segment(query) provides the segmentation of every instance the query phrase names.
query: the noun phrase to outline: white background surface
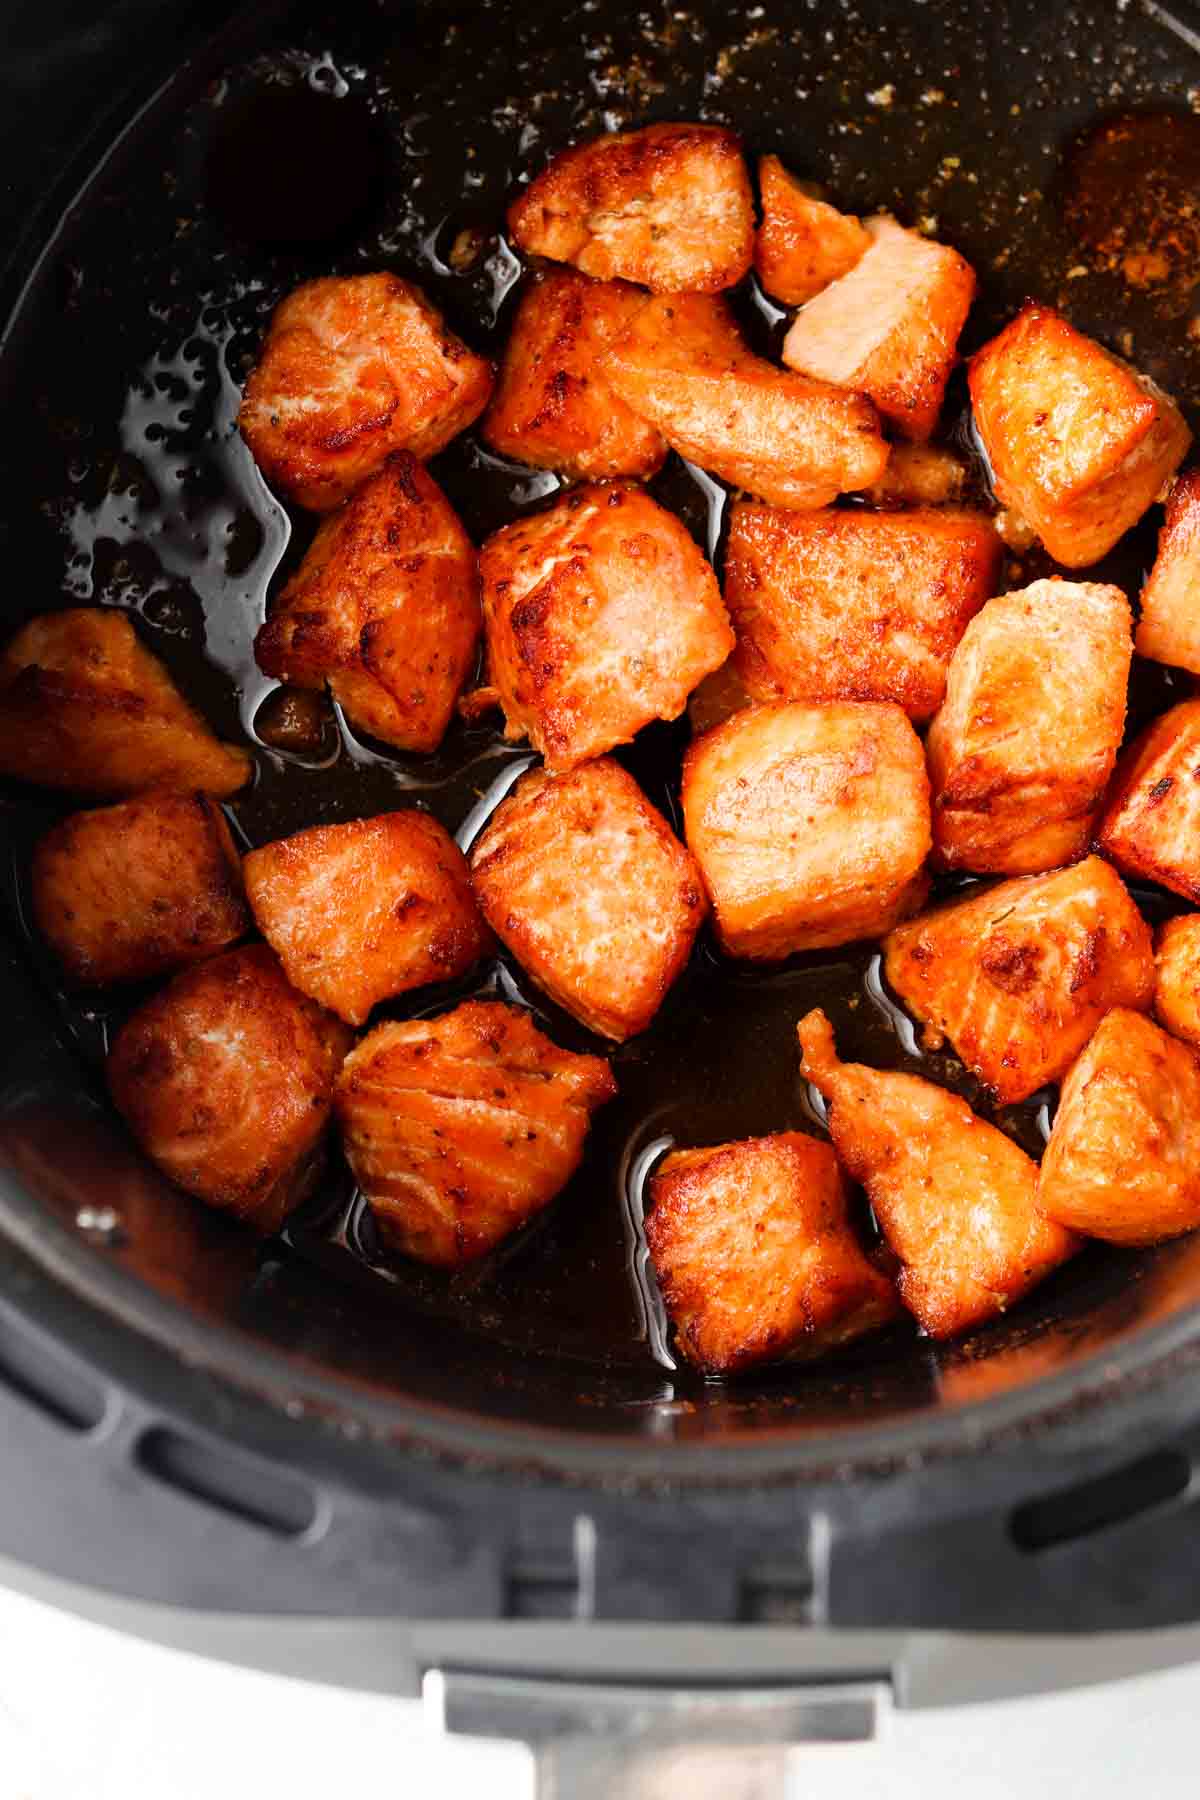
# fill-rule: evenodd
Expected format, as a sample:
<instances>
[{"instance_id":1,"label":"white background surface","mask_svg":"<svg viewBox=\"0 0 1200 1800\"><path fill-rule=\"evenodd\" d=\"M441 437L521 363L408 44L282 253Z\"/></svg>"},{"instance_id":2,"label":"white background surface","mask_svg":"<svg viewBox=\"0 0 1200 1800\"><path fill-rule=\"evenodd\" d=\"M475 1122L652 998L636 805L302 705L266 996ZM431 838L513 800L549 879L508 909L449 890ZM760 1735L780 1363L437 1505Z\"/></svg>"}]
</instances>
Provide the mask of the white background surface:
<instances>
[{"instance_id":1,"label":"white background surface","mask_svg":"<svg viewBox=\"0 0 1200 1800\"><path fill-rule=\"evenodd\" d=\"M426 1733L416 1705L239 1670L141 1643L0 1590L0 1800L425 1800L528 1800L532 1790L531 1759L521 1746L441 1740ZM892 1716L876 1744L801 1749L792 1758L790 1800L1047 1800L1194 1800L1200 1790L1200 1666L1020 1703Z\"/></svg>"}]
</instances>

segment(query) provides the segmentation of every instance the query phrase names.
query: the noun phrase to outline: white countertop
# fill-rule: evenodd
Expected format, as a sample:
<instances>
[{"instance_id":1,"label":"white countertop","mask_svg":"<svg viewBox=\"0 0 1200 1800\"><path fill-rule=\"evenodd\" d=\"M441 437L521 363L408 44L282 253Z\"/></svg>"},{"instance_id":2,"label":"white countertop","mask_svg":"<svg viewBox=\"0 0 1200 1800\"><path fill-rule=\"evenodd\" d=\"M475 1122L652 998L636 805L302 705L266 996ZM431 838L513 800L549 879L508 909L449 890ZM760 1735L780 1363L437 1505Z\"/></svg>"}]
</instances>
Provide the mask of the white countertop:
<instances>
[{"instance_id":1,"label":"white countertop","mask_svg":"<svg viewBox=\"0 0 1200 1800\"><path fill-rule=\"evenodd\" d=\"M530 1754L519 1745L439 1739L426 1731L417 1705L237 1669L143 1643L0 1590L0 1800L343 1800L453 1800L528 1800L532 1784ZM1190 1800L1200 1791L1196 1722L1200 1714L1200 1666L1194 1666L1036 1700L892 1715L875 1744L807 1748L792 1753L793 1800L1052 1800Z\"/></svg>"}]
</instances>

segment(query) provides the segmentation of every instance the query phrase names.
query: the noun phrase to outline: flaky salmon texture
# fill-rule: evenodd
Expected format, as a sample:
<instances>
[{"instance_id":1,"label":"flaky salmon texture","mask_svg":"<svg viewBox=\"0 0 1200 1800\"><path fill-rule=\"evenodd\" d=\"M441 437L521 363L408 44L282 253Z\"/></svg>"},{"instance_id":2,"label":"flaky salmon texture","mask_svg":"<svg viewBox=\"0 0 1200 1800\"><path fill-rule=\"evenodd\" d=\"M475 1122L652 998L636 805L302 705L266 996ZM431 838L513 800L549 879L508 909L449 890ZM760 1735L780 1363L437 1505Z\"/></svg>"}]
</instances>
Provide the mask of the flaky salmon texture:
<instances>
[{"instance_id":1,"label":"flaky salmon texture","mask_svg":"<svg viewBox=\"0 0 1200 1800\"><path fill-rule=\"evenodd\" d=\"M249 780L254 765L247 750L221 743L182 696L164 667L142 644L128 618L114 609L93 607L44 614L29 621L11 639L0 658L0 774L79 793L110 797L128 796L156 787L203 790L219 797L231 796Z\"/></svg>"},{"instance_id":2,"label":"flaky salmon texture","mask_svg":"<svg viewBox=\"0 0 1200 1800\"><path fill-rule=\"evenodd\" d=\"M417 286L389 272L356 276L319 278L294 289L276 309L258 362L247 381L239 421L241 432L266 478L297 503L317 512L334 508L393 451L405 448L424 461L438 452L483 411L495 379L489 362L466 348Z\"/></svg>"},{"instance_id":3,"label":"flaky salmon texture","mask_svg":"<svg viewBox=\"0 0 1200 1800\"><path fill-rule=\"evenodd\" d=\"M491 678L512 739L525 735L557 774L627 742L653 720L679 717L693 688L726 660L734 641L714 573L680 520L635 486L615 483L579 487L546 511L504 527L487 541L481 554L484 617Z\"/></svg>"},{"instance_id":4,"label":"flaky salmon texture","mask_svg":"<svg viewBox=\"0 0 1200 1800\"><path fill-rule=\"evenodd\" d=\"M262 943L218 955L182 973L132 1014L115 1037L106 1068L111 1096L147 1155L179 1186L265 1232L274 1231L318 1180L335 1079L352 1037L342 1022L291 988L273 952Z\"/></svg>"},{"instance_id":5,"label":"flaky salmon texture","mask_svg":"<svg viewBox=\"0 0 1200 1800\"><path fill-rule=\"evenodd\" d=\"M847 1185L831 1147L797 1131L669 1154L652 1177L646 1236L659 1284L683 1354L707 1374L729 1374L763 1362L818 1355L892 1321L899 1309L891 1280L864 1253L852 1229Z\"/></svg>"},{"instance_id":6,"label":"flaky salmon texture","mask_svg":"<svg viewBox=\"0 0 1200 1800\"><path fill-rule=\"evenodd\" d=\"M304 688L327 687L353 727L396 747L416 751L436 750L448 726L460 688L473 665L481 624L478 563L475 548L440 488L411 452L397 451L340 508L322 521L302 562L283 589L255 641L255 657L263 672Z\"/></svg>"},{"instance_id":7,"label":"flaky salmon texture","mask_svg":"<svg viewBox=\"0 0 1200 1800\"><path fill-rule=\"evenodd\" d=\"M1069 1230L1045 1217L1037 1206L1038 1167L1011 1139L976 1115L965 1101L920 1077L840 1061L828 1017L818 1009L798 1026L804 1074L828 1101L828 1122L833 1144L847 1173L865 1187L883 1234L900 1261L899 1291L903 1302L932 1337L948 1337L997 1316L1077 1250L1080 1240Z\"/></svg>"},{"instance_id":8,"label":"flaky salmon texture","mask_svg":"<svg viewBox=\"0 0 1200 1800\"><path fill-rule=\"evenodd\" d=\"M749 271L754 245L754 205L738 136L723 126L666 123L591 140L558 155L511 206L508 220L514 242L524 251L573 265L588 275L629 280L657 292L713 292L735 284Z\"/></svg>"},{"instance_id":9,"label":"flaky salmon texture","mask_svg":"<svg viewBox=\"0 0 1200 1800\"><path fill-rule=\"evenodd\" d=\"M498 1002L470 1001L440 1018L377 1026L347 1058L337 1085L336 1102L347 1158L385 1236L406 1253L426 1263L451 1268L480 1257L544 1208L562 1188L581 1162L591 1113L616 1094L616 1084L605 1060L561 1050L536 1028L527 1012Z\"/></svg>"}]
</instances>

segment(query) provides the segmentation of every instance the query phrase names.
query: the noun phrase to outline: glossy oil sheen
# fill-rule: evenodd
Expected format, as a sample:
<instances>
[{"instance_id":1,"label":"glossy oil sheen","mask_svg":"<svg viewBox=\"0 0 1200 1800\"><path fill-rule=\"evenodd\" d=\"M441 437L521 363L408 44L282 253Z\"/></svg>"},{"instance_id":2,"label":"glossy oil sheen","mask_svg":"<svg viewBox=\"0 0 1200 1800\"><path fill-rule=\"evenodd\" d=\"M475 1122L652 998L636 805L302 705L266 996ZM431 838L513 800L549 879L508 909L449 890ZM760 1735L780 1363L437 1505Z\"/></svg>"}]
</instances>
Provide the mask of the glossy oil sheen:
<instances>
[{"instance_id":1,"label":"glossy oil sheen","mask_svg":"<svg viewBox=\"0 0 1200 1800\"><path fill-rule=\"evenodd\" d=\"M38 308L17 321L6 363L10 413L23 427L4 444L7 554L6 623L53 605L100 603L124 608L221 734L257 745L258 779L229 809L241 841L252 846L304 827L415 803L470 841L529 755L486 726L455 725L436 756L406 756L353 738L340 719L312 752L280 754L255 735L274 686L256 671L251 643L269 602L310 541L313 520L283 508L265 487L234 429L239 390L275 303L301 278L387 267L419 281L473 347L500 352L522 270L502 232L506 199L556 150L583 135L667 117L727 121L860 215L886 208L953 241L979 270L982 291L962 347L981 344L1029 293L1063 306L1079 326L1120 347L1194 412L1200 393L1196 340L1115 269L1086 267L1061 202L1061 154L1112 108L1188 109L1187 70L1171 37L1127 27L1109 8L945 7L897 11L881 36L875 13L849 5L721 4L617 10L590 1L563 7L303 8L156 130L67 234ZM820 1131L820 1115L798 1074L794 1024L814 1004L831 1013L844 1055L921 1072L959 1091L1037 1155L1050 1120L1046 1095L998 1114L952 1055L927 1056L882 984L876 947L858 946L763 970L722 961L705 938L649 1033L612 1052L621 1098L597 1117L585 1166L554 1206L492 1259L449 1279L388 1255L341 1172L272 1245L218 1230L221 1302L242 1322L286 1340L304 1306L315 1318L328 1285L377 1320L454 1322L482 1347L565 1360L647 1403L719 1403L674 1362L640 1233L646 1178L662 1149L796 1127ZM431 465L476 540L557 492L557 477L502 462L468 432ZM1094 1251L1051 1283L1016 1318L979 1335L978 1350L1028 1355L1040 1332L1112 1300L1148 1263ZM862 1405L899 1370L922 1397L945 1381L928 1350L901 1331L848 1352L834 1378L805 1368L768 1377L775 1401L844 1388ZM554 1038L575 1049L600 1047L504 958L450 991L412 996L376 1016L413 1016L482 992L530 1005ZM673 457L651 487L720 563L726 492ZM622 758L673 821L687 719L649 729ZM89 1004L55 993L64 1032L96 1072L114 1022L137 996ZM27 849L61 808L22 793L8 803L14 848L10 900L24 926ZM752 342L777 349L785 322L751 282L734 299ZM1135 593L1154 549L1147 525L1100 570ZM1133 684L1131 724L1179 697L1169 673L1141 666ZM944 434L974 458L961 374L953 381ZM1047 571L1036 553L1009 565L1012 587ZM464 270L451 255L463 232L476 235L478 259ZM54 971L32 940L27 951L50 988ZM138 1266L138 1232L125 1220L125 1254ZM314 1325L304 1347L330 1352Z\"/></svg>"}]
</instances>

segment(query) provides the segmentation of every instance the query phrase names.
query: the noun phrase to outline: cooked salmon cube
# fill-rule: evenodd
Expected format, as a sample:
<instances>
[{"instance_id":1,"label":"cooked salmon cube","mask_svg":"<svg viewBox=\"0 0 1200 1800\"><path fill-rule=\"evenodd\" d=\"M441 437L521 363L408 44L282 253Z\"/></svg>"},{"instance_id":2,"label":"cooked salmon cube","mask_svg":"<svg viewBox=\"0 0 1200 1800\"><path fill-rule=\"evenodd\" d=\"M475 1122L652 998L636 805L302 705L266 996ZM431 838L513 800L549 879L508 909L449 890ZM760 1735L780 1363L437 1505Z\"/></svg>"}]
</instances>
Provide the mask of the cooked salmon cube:
<instances>
[{"instance_id":1,"label":"cooked salmon cube","mask_svg":"<svg viewBox=\"0 0 1200 1800\"><path fill-rule=\"evenodd\" d=\"M412 809L303 831L250 852L244 862L246 891L257 923L296 989L355 1025L362 1024L378 1002L429 983L452 979L466 972L489 948L489 937L477 909L464 856L443 826L425 813Z\"/></svg>"},{"instance_id":2,"label":"cooked salmon cube","mask_svg":"<svg viewBox=\"0 0 1200 1800\"><path fill-rule=\"evenodd\" d=\"M854 267L871 245L871 237L856 217L846 215L810 194L775 155L760 158L758 172L762 219L755 241L754 266L765 292L786 305L803 304Z\"/></svg>"},{"instance_id":3,"label":"cooked salmon cube","mask_svg":"<svg viewBox=\"0 0 1200 1800\"><path fill-rule=\"evenodd\" d=\"M865 700L896 702L915 720L927 719L942 701L949 659L968 623L994 589L1001 556L1000 542L985 514L921 508L901 514L831 509L805 513L742 502L733 508L726 555L724 593L738 641L734 661L745 687L756 699Z\"/></svg>"},{"instance_id":4,"label":"cooked salmon cube","mask_svg":"<svg viewBox=\"0 0 1200 1800\"><path fill-rule=\"evenodd\" d=\"M571 264L585 274L604 279L621 278L659 292L712 292L735 285L750 269L754 243L754 204L737 134L721 126L669 122L589 140L557 156L510 207L508 221L513 241L524 252Z\"/></svg>"},{"instance_id":5,"label":"cooked salmon cube","mask_svg":"<svg viewBox=\"0 0 1200 1800\"><path fill-rule=\"evenodd\" d=\"M908 1010L924 1023L926 1044L935 1049L947 1038L961 1059L1004 1105L1018 1102L1064 1074L1111 1006L1149 1009L1153 992L1154 970L1150 930L1119 878L1108 864L1094 856L1063 870L1011 879L967 895L897 927L885 942L886 979Z\"/></svg>"},{"instance_id":6,"label":"cooked salmon cube","mask_svg":"<svg viewBox=\"0 0 1200 1800\"><path fill-rule=\"evenodd\" d=\"M537 274L523 294L508 341L495 394L481 426L481 435L499 453L530 465L554 469L576 478L647 477L658 471L668 451L665 437L616 396L599 362L607 350L622 337L647 300L646 292L622 281L596 281L563 267Z\"/></svg>"},{"instance_id":7,"label":"cooked salmon cube","mask_svg":"<svg viewBox=\"0 0 1200 1800\"><path fill-rule=\"evenodd\" d=\"M682 523L638 488L619 484L580 487L542 513L520 519L489 538L480 555L490 674L503 707L509 738L526 736L556 774L629 741L651 720L677 718L700 681L726 660L734 641L714 574Z\"/></svg>"},{"instance_id":8,"label":"cooked salmon cube","mask_svg":"<svg viewBox=\"0 0 1200 1800\"><path fill-rule=\"evenodd\" d=\"M155 787L198 789L222 798L233 794L247 782L254 766L248 751L219 742L201 717L187 704L161 662L142 645L125 614L110 608L84 608L48 613L32 619L16 633L0 658L0 773L45 786L108 797L131 795Z\"/></svg>"},{"instance_id":9,"label":"cooked salmon cube","mask_svg":"<svg viewBox=\"0 0 1200 1800\"><path fill-rule=\"evenodd\" d=\"M1128 876L1156 882L1194 902L1200 902L1200 698L1180 703L1158 718L1121 756L1097 834L1097 846Z\"/></svg>"},{"instance_id":10,"label":"cooked salmon cube","mask_svg":"<svg viewBox=\"0 0 1200 1800\"><path fill-rule=\"evenodd\" d=\"M708 906L696 862L624 768L604 757L561 776L530 771L496 810L471 854L471 876L485 919L536 982L565 1009L598 1034L621 1041L646 1029L687 960Z\"/></svg>"},{"instance_id":11,"label":"cooked salmon cube","mask_svg":"<svg viewBox=\"0 0 1200 1800\"><path fill-rule=\"evenodd\" d=\"M1135 650L1141 656L1200 675L1200 470L1191 470L1176 480L1167 499L1165 523L1159 535L1157 557L1141 594L1139 622L1135 634Z\"/></svg>"},{"instance_id":12,"label":"cooked salmon cube","mask_svg":"<svg viewBox=\"0 0 1200 1800\"><path fill-rule=\"evenodd\" d=\"M866 497L878 506L888 507L953 505L962 501L967 485L967 467L952 451L931 444L902 442L893 445L881 477L866 492Z\"/></svg>"},{"instance_id":13,"label":"cooked salmon cube","mask_svg":"<svg viewBox=\"0 0 1200 1800\"><path fill-rule=\"evenodd\" d=\"M1173 1036L1200 1047L1200 913L1169 918L1159 929L1155 943L1155 969L1154 1012L1160 1022Z\"/></svg>"},{"instance_id":14,"label":"cooked salmon cube","mask_svg":"<svg viewBox=\"0 0 1200 1800\"><path fill-rule=\"evenodd\" d=\"M429 752L438 746L453 715L456 696L474 665L481 626L478 561L475 549L440 488L411 454L399 451L385 462L338 511L323 520L300 566L285 587L256 640L255 656L263 672L301 687L328 687L353 726L401 749Z\"/></svg>"},{"instance_id":15,"label":"cooked salmon cube","mask_svg":"<svg viewBox=\"0 0 1200 1800\"><path fill-rule=\"evenodd\" d=\"M685 756L682 799L688 845L697 859L712 902L718 938L730 956L755 960L778 960L799 952L881 935L919 906L929 886L922 869L930 847L928 784L920 742L902 710L892 705L839 703L817 706L794 703L749 707L694 742Z\"/></svg>"},{"instance_id":16,"label":"cooked salmon cube","mask_svg":"<svg viewBox=\"0 0 1200 1800\"><path fill-rule=\"evenodd\" d=\"M316 512L335 508L394 451L404 449L423 460L435 455L477 418L488 402L494 381L492 364L468 349L417 286L390 273L318 278L296 288L276 309L257 364L247 380L238 422L243 436L268 481L294 502Z\"/></svg>"},{"instance_id":17,"label":"cooked salmon cube","mask_svg":"<svg viewBox=\"0 0 1200 1800\"><path fill-rule=\"evenodd\" d=\"M943 868L1002 873L1032 873L1057 867L1084 855L1123 733L1132 649L1130 608L1118 587L1052 578L988 601L968 626L949 664L946 697L929 730L927 746L934 801L935 862Z\"/></svg>"},{"instance_id":18,"label":"cooked salmon cube","mask_svg":"<svg viewBox=\"0 0 1200 1800\"><path fill-rule=\"evenodd\" d=\"M846 1184L831 1146L795 1131L712 1147L674 1151L649 1181L652 1209L646 1217L646 1240L679 1352L708 1375L731 1374L763 1363L819 1355L891 1321L900 1312L892 1283L866 1258L850 1225Z\"/></svg>"},{"instance_id":19,"label":"cooked salmon cube","mask_svg":"<svg viewBox=\"0 0 1200 1800\"><path fill-rule=\"evenodd\" d=\"M963 1332L1005 1311L1079 1247L1075 1234L1042 1215L1036 1204L1038 1166L1006 1135L977 1116L961 1098L917 1076L840 1062L829 1020L817 1009L798 1026L804 1073L829 1103L828 1124L835 1149L849 1176L864 1186L885 1239L902 1264L898 1285L901 1299L929 1335L941 1339Z\"/></svg>"},{"instance_id":20,"label":"cooked salmon cube","mask_svg":"<svg viewBox=\"0 0 1200 1800\"><path fill-rule=\"evenodd\" d=\"M605 1060L563 1051L535 1027L527 1012L501 1003L471 1001L438 1018L376 1026L346 1059L335 1098L348 1161L383 1233L398 1249L422 1262L452 1268L482 1256L546 1206L560 1192L581 1161L592 1111L616 1094L616 1084Z\"/></svg>"},{"instance_id":21,"label":"cooked salmon cube","mask_svg":"<svg viewBox=\"0 0 1200 1800\"><path fill-rule=\"evenodd\" d=\"M879 479L889 455L873 406L862 397L774 366L747 349L725 300L699 295L653 299L640 311L626 334L605 356L602 367L619 398L660 431L676 452L727 482L779 505L808 508L830 504L840 493L866 488Z\"/></svg>"},{"instance_id":22,"label":"cooked salmon cube","mask_svg":"<svg viewBox=\"0 0 1200 1800\"><path fill-rule=\"evenodd\" d=\"M853 268L810 301L793 322L783 345L782 359L792 369L868 396L885 419L910 440L925 441L936 425L956 355L957 342L976 291L973 269L956 251L903 228L890 218L877 218L866 225L872 243Z\"/></svg>"},{"instance_id":23,"label":"cooked salmon cube","mask_svg":"<svg viewBox=\"0 0 1200 1800\"><path fill-rule=\"evenodd\" d=\"M248 931L251 922L244 898L239 858L220 808L206 795L154 792L114 806L69 815L38 842L31 866L31 893L35 923L72 984L91 985L140 980L161 975L225 949Z\"/></svg>"},{"instance_id":24,"label":"cooked salmon cube","mask_svg":"<svg viewBox=\"0 0 1200 1800\"><path fill-rule=\"evenodd\" d=\"M258 944L222 953L184 971L134 1013L116 1035L106 1068L113 1100L148 1157L179 1187L269 1233L312 1188L320 1171L334 1081L353 1036L342 1023L291 988L272 950Z\"/></svg>"},{"instance_id":25,"label":"cooked salmon cube","mask_svg":"<svg viewBox=\"0 0 1200 1800\"><path fill-rule=\"evenodd\" d=\"M1150 382L1046 306L1030 303L970 361L969 380L975 425L990 462L998 500L1026 520L1055 561L1071 569L1099 560L1146 511L1182 459L1192 436L1173 402Z\"/></svg>"},{"instance_id":26,"label":"cooked salmon cube","mask_svg":"<svg viewBox=\"0 0 1200 1800\"><path fill-rule=\"evenodd\" d=\"M1108 1013L1066 1077L1041 1168L1037 1203L1048 1219L1086 1235L1130 1247L1151 1244L1200 1226L1200 1064L1194 1051L1139 1013L1116 1007Z\"/></svg>"}]
</instances>

